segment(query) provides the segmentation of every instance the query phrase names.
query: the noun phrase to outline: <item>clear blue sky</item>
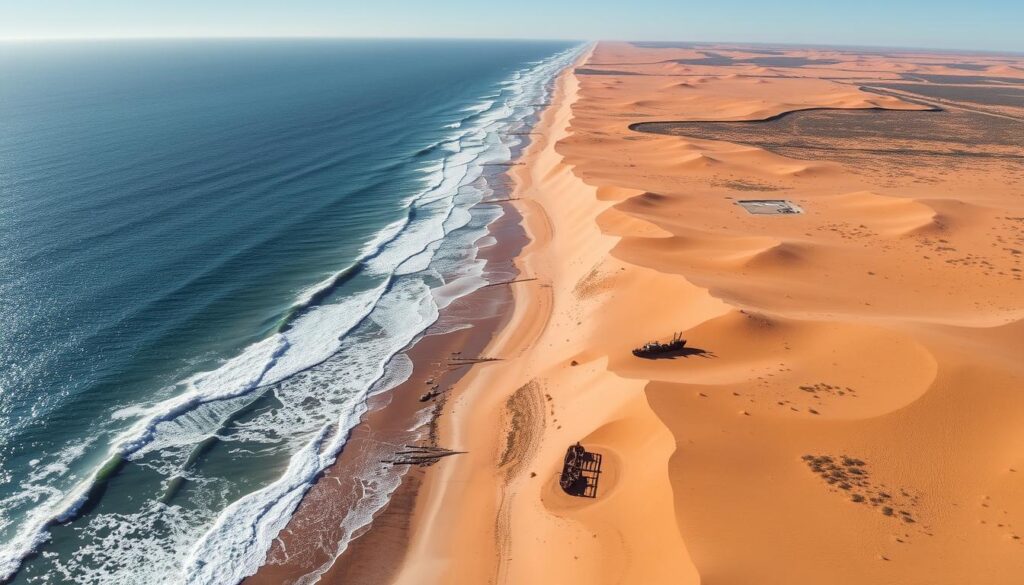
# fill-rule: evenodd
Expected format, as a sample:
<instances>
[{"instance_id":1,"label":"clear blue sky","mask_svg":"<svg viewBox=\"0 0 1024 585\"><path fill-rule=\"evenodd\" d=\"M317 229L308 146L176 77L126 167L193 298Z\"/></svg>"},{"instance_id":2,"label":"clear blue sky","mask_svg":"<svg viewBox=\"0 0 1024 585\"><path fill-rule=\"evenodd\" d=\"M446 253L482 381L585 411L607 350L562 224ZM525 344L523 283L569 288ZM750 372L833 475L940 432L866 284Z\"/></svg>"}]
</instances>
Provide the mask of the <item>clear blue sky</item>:
<instances>
[{"instance_id":1,"label":"clear blue sky","mask_svg":"<svg viewBox=\"0 0 1024 585\"><path fill-rule=\"evenodd\" d=\"M819 0L811 2L792 0L509 0L502 2L479 0L0 0L0 38L222 36L465 37L726 41L979 49L1024 51L1024 0L845 0Z\"/></svg>"}]
</instances>

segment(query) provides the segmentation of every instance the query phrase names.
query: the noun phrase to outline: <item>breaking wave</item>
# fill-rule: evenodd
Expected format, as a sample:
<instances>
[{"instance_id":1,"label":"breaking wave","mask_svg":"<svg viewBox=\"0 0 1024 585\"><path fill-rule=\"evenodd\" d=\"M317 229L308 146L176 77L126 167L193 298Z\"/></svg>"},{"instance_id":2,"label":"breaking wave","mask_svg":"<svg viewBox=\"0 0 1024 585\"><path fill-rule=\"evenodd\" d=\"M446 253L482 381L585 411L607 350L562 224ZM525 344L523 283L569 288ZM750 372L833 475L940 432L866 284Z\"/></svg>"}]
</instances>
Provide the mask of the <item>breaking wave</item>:
<instances>
[{"instance_id":1,"label":"breaking wave","mask_svg":"<svg viewBox=\"0 0 1024 585\"><path fill-rule=\"evenodd\" d=\"M147 463L173 479L189 480L189 467L209 440L257 443L284 439L292 451L288 464L272 482L239 496L208 515L155 501L150 515L167 524L168 541L142 547L112 537L143 525L138 515L105 515L94 528L88 551L114 569L93 571L71 559L56 563L64 574L84 583L130 583L141 562L151 569L147 582L235 583L256 571L277 533L283 528L315 478L336 459L350 430L364 413L367 395L393 387L408 377L410 366L402 353L437 319L439 309L486 284L475 244L487 235L487 226L502 213L495 207L474 207L492 193L483 178L485 165L508 162L522 138L514 133L531 123L548 97L554 77L580 54L575 47L520 70L499 85L501 90L463 108L459 119L444 125L446 134L422 153L438 157L423 164L421 187L404 201L406 216L384 227L361 251L355 262L300 293L274 332L212 370L193 375L176 384L172 398L118 412L116 416L135 421L112 442L105 458L83 479L65 493L49 492L22 522L13 540L0 547L0 582L15 574L23 558L47 540L49 526L74 519L125 461ZM382 488L371 504L345 520L353 532L365 524L397 485L395 478L375 478ZM245 408L270 397L275 405L247 418L229 435L217 434ZM52 463L39 473L61 473ZM357 277L361 281L360 290L347 290ZM42 491L42 480L30 484Z\"/></svg>"}]
</instances>

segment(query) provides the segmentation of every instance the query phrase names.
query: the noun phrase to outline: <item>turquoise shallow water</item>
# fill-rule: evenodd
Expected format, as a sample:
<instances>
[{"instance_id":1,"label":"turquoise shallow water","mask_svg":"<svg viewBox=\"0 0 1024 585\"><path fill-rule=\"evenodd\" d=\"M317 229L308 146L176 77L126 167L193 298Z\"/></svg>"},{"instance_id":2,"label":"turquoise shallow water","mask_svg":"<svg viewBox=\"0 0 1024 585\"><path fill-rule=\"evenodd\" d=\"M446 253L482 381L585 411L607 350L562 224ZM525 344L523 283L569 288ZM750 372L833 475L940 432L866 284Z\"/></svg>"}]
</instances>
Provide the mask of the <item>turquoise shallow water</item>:
<instances>
[{"instance_id":1,"label":"turquoise shallow water","mask_svg":"<svg viewBox=\"0 0 1024 585\"><path fill-rule=\"evenodd\" d=\"M468 291L484 282L474 244L499 212L496 206L474 205L492 192L485 164L507 161L549 93L552 78L579 50L566 43L435 41L156 41L152 42L8 44L0 47L0 461L0 577L28 583L231 583L253 568L315 474L333 459L368 393L400 380L407 365L394 356L430 324L447 301L438 288Z\"/></svg>"}]
</instances>

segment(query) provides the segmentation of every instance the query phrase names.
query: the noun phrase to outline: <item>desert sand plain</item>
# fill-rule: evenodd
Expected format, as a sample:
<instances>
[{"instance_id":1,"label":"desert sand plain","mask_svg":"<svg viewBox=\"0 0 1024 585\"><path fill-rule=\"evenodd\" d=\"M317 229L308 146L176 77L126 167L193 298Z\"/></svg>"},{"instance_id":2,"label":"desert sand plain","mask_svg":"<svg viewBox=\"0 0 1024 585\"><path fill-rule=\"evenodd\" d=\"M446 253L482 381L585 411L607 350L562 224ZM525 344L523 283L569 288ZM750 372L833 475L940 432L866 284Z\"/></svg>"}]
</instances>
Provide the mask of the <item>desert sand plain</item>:
<instances>
[{"instance_id":1,"label":"desert sand plain","mask_svg":"<svg viewBox=\"0 0 1024 585\"><path fill-rule=\"evenodd\" d=\"M1024 106L1024 58L994 55L656 44L599 43L575 70L564 73L523 165L513 169L529 243L517 261L523 276L538 280L514 284L515 311L485 352L503 360L475 366L455 387L438 424L441 444L465 452L430 468L416 497L409 547L394 583L497 583L912 584L1019 583L1024 571ZM603 457L595 498L569 497L557 484L566 447L577 441ZM640 359L630 350L649 340L666 340L681 331L691 349L670 359ZM753 199L788 199L804 213L754 216L736 202Z\"/></svg>"}]
</instances>

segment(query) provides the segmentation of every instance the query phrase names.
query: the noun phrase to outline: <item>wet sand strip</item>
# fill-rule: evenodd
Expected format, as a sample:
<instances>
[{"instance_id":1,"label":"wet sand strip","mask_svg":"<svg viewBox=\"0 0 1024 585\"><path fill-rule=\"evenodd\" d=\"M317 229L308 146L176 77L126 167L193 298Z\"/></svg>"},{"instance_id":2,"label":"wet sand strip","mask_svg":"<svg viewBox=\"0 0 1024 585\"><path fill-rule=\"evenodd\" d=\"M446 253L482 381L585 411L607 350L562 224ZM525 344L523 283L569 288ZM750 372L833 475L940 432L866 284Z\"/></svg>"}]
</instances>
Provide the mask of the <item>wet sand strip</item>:
<instances>
[{"instance_id":1,"label":"wet sand strip","mask_svg":"<svg viewBox=\"0 0 1024 585\"><path fill-rule=\"evenodd\" d=\"M338 543L346 536L341 524L365 490L356 480L365 465L390 465L382 462L415 440L417 433L412 430L422 418L420 410L433 404L435 409L426 439L415 444L432 444L433 424L444 408L446 390L468 372L469 368L453 367L452 355L458 351L463 358L479 355L511 314L512 296L510 286L486 286L454 302L442 312L437 325L467 324L471 327L440 334L429 332L406 353L413 362L413 372L408 380L395 388L371 398L368 411L353 431L337 462L327 470L306 495L286 529L282 531L257 574L243 581L248 585L277 585L293 582L329 564L319 583L329 583L371 585L388 582L393 570L399 566L408 544L409 524L425 469L411 465L386 505L376 513L370 525L356 532L345 551L335 560ZM516 272L512 262L527 241L518 211L510 204L502 202L506 213L490 225L490 234L498 243L480 250L480 257L487 260L487 274L502 276L501 281L512 280ZM421 403L421 398L434 386L441 392L434 398Z\"/></svg>"}]
</instances>

